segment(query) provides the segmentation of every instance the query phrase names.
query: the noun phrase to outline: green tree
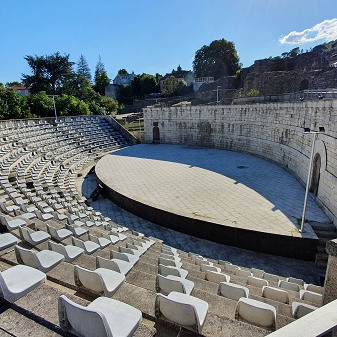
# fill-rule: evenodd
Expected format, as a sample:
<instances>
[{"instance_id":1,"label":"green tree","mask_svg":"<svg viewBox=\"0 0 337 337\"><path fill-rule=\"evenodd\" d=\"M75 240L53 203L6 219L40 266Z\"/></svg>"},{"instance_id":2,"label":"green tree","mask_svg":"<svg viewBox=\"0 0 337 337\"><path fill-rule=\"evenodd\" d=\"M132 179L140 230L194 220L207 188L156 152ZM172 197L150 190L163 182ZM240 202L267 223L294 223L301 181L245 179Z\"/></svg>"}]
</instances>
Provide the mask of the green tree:
<instances>
[{"instance_id":1,"label":"green tree","mask_svg":"<svg viewBox=\"0 0 337 337\"><path fill-rule=\"evenodd\" d=\"M17 81L12 81L14 82L7 82L5 85L6 88L14 86L20 86L22 85L21 82Z\"/></svg>"},{"instance_id":2,"label":"green tree","mask_svg":"<svg viewBox=\"0 0 337 337\"><path fill-rule=\"evenodd\" d=\"M156 77L152 75L143 73L140 77L141 91L141 95L144 96L144 95L160 91L159 84L157 81Z\"/></svg>"},{"instance_id":3,"label":"green tree","mask_svg":"<svg viewBox=\"0 0 337 337\"><path fill-rule=\"evenodd\" d=\"M105 87L110 83L110 79L108 77L103 63L100 56L99 55L99 59L96 65L95 72L95 80L94 78L95 83L93 87L95 91L96 91L102 95L103 97L105 94Z\"/></svg>"},{"instance_id":4,"label":"green tree","mask_svg":"<svg viewBox=\"0 0 337 337\"><path fill-rule=\"evenodd\" d=\"M36 115L40 117L53 117L54 115L54 111L53 100L50 96L49 98L44 90L40 92L35 94L30 95L28 98L28 102L30 109L31 113Z\"/></svg>"},{"instance_id":5,"label":"green tree","mask_svg":"<svg viewBox=\"0 0 337 337\"><path fill-rule=\"evenodd\" d=\"M133 91L131 87L131 85L122 85L119 90L118 99L119 103L124 104L132 104L133 100Z\"/></svg>"},{"instance_id":6,"label":"green tree","mask_svg":"<svg viewBox=\"0 0 337 337\"><path fill-rule=\"evenodd\" d=\"M72 69L73 63L69 61L69 54L63 56L58 52L54 53L56 54L41 56L26 56L25 59L28 63L32 71L32 75L23 74L22 79L25 85L31 88L31 93L36 93L40 91L45 91L49 94L62 94L64 89L65 85L74 74Z\"/></svg>"},{"instance_id":7,"label":"green tree","mask_svg":"<svg viewBox=\"0 0 337 337\"><path fill-rule=\"evenodd\" d=\"M91 74L89 66L84 56L81 54L78 62L77 63L77 74L85 79L87 79L89 82L90 84L91 80Z\"/></svg>"},{"instance_id":8,"label":"green tree","mask_svg":"<svg viewBox=\"0 0 337 337\"><path fill-rule=\"evenodd\" d=\"M2 86L0 86L0 119L18 119L31 117L29 107L27 103L27 99L16 92L16 90L10 90L6 89Z\"/></svg>"},{"instance_id":9,"label":"green tree","mask_svg":"<svg viewBox=\"0 0 337 337\"><path fill-rule=\"evenodd\" d=\"M223 39L212 41L209 46L205 45L200 49L196 51L195 57L193 63L193 68L196 77L202 77L211 76L217 79L226 76L230 76L234 75L239 68L239 58L233 42L228 41Z\"/></svg>"},{"instance_id":10,"label":"green tree","mask_svg":"<svg viewBox=\"0 0 337 337\"><path fill-rule=\"evenodd\" d=\"M100 104L100 106L104 108L106 112L105 114L116 114L118 107L118 102L112 98L110 97L102 97Z\"/></svg>"},{"instance_id":11,"label":"green tree","mask_svg":"<svg viewBox=\"0 0 337 337\"><path fill-rule=\"evenodd\" d=\"M55 98L55 102L58 115L63 116L87 115L91 115L88 104L78 99L77 97L63 94L63 95L56 97Z\"/></svg>"},{"instance_id":12,"label":"green tree","mask_svg":"<svg viewBox=\"0 0 337 337\"><path fill-rule=\"evenodd\" d=\"M124 69L121 69L118 71L118 75L127 75L128 74L127 70L123 68Z\"/></svg>"},{"instance_id":13,"label":"green tree","mask_svg":"<svg viewBox=\"0 0 337 337\"><path fill-rule=\"evenodd\" d=\"M135 76L135 77L131 83L131 89L133 98L134 97L140 98L144 98L145 95L148 94L156 92L160 92L160 89L159 84L156 77L152 75L144 73L140 75Z\"/></svg>"}]
</instances>

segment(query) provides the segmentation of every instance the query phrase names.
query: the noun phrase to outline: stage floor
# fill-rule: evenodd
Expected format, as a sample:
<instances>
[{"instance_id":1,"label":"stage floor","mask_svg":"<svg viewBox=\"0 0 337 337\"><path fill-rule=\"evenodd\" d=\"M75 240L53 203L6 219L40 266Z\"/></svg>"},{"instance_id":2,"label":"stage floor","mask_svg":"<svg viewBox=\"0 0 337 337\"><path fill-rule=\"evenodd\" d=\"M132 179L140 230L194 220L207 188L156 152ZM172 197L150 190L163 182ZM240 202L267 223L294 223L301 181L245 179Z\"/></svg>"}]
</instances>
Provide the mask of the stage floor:
<instances>
[{"instance_id":1,"label":"stage floor","mask_svg":"<svg viewBox=\"0 0 337 337\"><path fill-rule=\"evenodd\" d=\"M305 190L292 175L280 167L267 161L245 154L229 151L213 149L170 145L147 145L143 144L126 148L107 155L100 160L96 166L96 175L101 182L119 194L143 204L175 214L231 227L237 227L260 232L297 237L302 237L296 226L302 214L304 196ZM306 219L317 222L325 222L330 221L313 200L309 198L307 208ZM313 231L307 230L304 236L311 237Z\"/></svg>"}]
</instances>

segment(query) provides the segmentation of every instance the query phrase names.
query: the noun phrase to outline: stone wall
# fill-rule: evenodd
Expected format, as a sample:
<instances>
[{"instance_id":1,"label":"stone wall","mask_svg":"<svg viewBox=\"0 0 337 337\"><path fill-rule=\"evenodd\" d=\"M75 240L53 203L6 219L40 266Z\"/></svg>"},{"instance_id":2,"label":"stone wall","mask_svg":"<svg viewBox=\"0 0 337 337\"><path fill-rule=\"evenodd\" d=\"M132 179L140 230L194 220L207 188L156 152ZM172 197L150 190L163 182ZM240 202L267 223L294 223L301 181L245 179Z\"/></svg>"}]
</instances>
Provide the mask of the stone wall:
<instances>
[{"instance_id":1,"label":"stone wall","mask_svg":"<svg viewBox=\"0 0 337 337\"><path fill-rule=\"evenodd\" d=\"M295 92L306 89L314 89L337 88L337 68L331 68L326 71L321 70L309 71L296 70L292 71L277 71L261 73L249 73L244 80L244 94L246 95L251 89L258 90L261 95L275 95L285 93Z\"/></svg>"},{"instance_id":2,"label":"stone wall","mask_svg":"<svg viewBox=\"0 0 337 337\"><path fill-rule=\"evenodd\" d=\"M302 183L306 182L312 139L312 135L303 135L303 127L308 127L313 130L317 130L319 126L325 126L325 135L319 135L315 147L315 155L319 153L321 160L320 176L317 200L322 206L327 214L337 227L337 100L320 100L289 103L278 103L243 105L181 107L175 108L144 108L145 130L145 142L153 143L153 133L160 139L156 142L171 144L181 144L219 148L248 153L270 160L290 170Z\"/></svg>"}]
</instances>

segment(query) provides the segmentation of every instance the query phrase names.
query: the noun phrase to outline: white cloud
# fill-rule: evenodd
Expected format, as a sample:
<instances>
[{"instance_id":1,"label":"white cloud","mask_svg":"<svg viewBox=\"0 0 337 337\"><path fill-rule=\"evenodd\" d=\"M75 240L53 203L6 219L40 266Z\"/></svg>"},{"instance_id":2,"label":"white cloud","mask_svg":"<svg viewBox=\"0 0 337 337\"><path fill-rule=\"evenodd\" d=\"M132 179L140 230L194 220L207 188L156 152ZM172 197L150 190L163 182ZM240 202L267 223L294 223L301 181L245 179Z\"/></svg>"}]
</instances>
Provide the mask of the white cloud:
<instances>
[{"instance_id":1,"label":"white cloud","mask_svg":"<svg viewBox=\"0 0 337 337\"><path fill-rule=\"evenodd\" d=\"M304 30L300 32L294 31L285 36L280 38L279 40L281 44L304 44L309 42L313 42L319 40L325 40L326 42L331 41L337 39L337 18L333 18L335 19L326 20L310 28Z\"/></svg>"}]
</instances>

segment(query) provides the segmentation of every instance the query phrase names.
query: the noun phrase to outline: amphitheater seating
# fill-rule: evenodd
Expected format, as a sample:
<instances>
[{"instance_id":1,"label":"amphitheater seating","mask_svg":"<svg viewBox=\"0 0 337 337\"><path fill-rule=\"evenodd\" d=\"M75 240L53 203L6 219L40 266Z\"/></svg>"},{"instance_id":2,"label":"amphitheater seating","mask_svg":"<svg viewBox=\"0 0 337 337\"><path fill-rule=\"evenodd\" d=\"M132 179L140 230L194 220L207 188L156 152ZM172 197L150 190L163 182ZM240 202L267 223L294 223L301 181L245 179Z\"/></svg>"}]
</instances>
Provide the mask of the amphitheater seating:
<instances>
[{"instance_id":1,"label":"amphitheater seating","mask_svg":"<svg viewBox=\"0 0 337 337\"><path fill-rule=\"evenodd\" d=\"M304 290L305 290L317 293L322 295L323 293L323 288L319 286L312 284L304 284Z\"/></svg>"},{"instance_id":2,"label":"amphitheater seating","mask_svg":"<svg viewBox=\"0 0 337 337\"><path fill-rule=\"evenodd\" d=\"M111 245L112 241L102 237L98 237L89 233L88 236L89 240L96 243L97 244L102 248L104 248L110 245Z\"/></svg>"},{"instance_id":3,"label":"amphitheater seating","mask_svg":"<svg viewBox=\"0 0 337 337\"><path fill-rule=\"evenodd\" d=\"M278 283L278 286L281 288L289 290L298 292L300 290L300 286L296 283L288 281L282 280L281 279Z\"/></svg>"},{"instance_id":4,"label":"amphitheater seating","mask_svg":"<svg viewBox=\"0 0 337 337\"><path fill-rule=\"evenodd\" d=\"M158 264L160 264L168 266L172 266L177 268L181 268L182 267L182 263L176 260L169 259L165 259L161 257L159 257L158 260Z\"/></svg>"},{"instance_id":5,"label":"amphitheater seating","mask_svg":"<svg viewBox=\"0 0 337 337\"><path fill-rule=\"evenodd\" d=\"M302 299L309 302L314 303L314 304L319 306L322 305L322 295L315 292L310 291L301 289L303 290L300 290L300 299Z\"/></svg>"},{"instance_id":6,"label":"amphitheater seating","mask_svg":"<svg viewBox=\"0 0 337 337\"><path fill-rule=\"evenodd\" d=\"M34 246L35 246L41 243L50 239L51 237L49 234L43 231L37 231L33 232L29 229L25 227L19 227L19 231L22 239Z\"/></svg>"},{"instance_id":7,"label":"amphitheater seating","mask_svg":"<svg viewBox=\"0 0 337 337\"><path fill-rule=\"evenodd\" d=\"M72 241L73 245L78 247L84 250L84 253L89 255L94 253L95 252L99 249L100 249L100 245L94 242L90 241L84 241L80 239L73 237L72 236Z\"/></svg>"},{"instance_id":8,"label":"amphitheater seating","mask_svg":"<svg viewBox=\"0 0 337 337\"><path fill-rule=\"evenodd\" d=\"M71 236L72 236L72 232L69 230L65 228L57 229L47 224L46 225L47 231L53 239L61 242L62 241Z\"/></svg>"},{"instance_id":9,"label":"amphitheater seating","mask_svg":"<svg viewBox=\"0 0 337 337\"><path fill-rule=\"evenodd\" d=\"M31 250L26 249L17 245L15 247L15 252L18 262L34 268L46 273L55 267L64 260L64 256L59 253L47 250L43 250L38 252Z\"/></svg>"},{"instance_id":10,"label":"amphitheater seating","mask_svg":"<svg viewBox=\"0 0 337 337\"><path fill-rule=\"evenodd\" d=\"M237 301L242 297L248 297L249 293L249 289L246 287L232 283L228 282L220 282L218 292L218 294L227 298Z\"/></svg>"},{"instance_id":11,"label":"amphitheater seating","mask_svg":"<svg viewBox=\"0 0 337 337\"><path fill-rule=\"evenodd\" d=\"M167 266L160 264L158 266L158 271L160 275L166 276L170 275L177 276L182 278L186 278L188 274L188 271L184 269L170 266Z\"/></svg>"},{"instance_id":12,"label":"amphitheater seating","mask_svg":"<svg viewBox=\"0 0 337 337\"><path fill-rule=\"evenodd\" d=\"M206 272L206 276L205 274L206 280L207 280L211 282L217 283L224 282L229 282L230 280L230 276L220 272L215 271L211 271L209 270L207 271Z\"/></svg>"},{"instance_id":13,"label":"amphitheater seating","mask_svg":"<svg viewBox=\"0 0 337 337\"><path fill-rule=\"evenodd\" d=\"M130 272L133 266L134 265L129 262L117 259L113 259L111 260L103 258L97 255L96 260L96 267L99 268L103 268L107 269L112 270L121 274L126 275Z\"/></svg>"},{"instance_id":14,"label":"amphitheater seating","mask_svg":"<svg viewBox=\"0 0 337 337\"><path fill-rule=\"evenodd\" d=\"M162 319L167 320L187 329L201 334L208 310L208 303L195 297L189 295L176 292L172 292L167 296L158 293L156 299L155 309L156 317Z\"/></svg>"},{"instance_id":15,"label":"amphitheater seating","mask_svg":"<svg viewBox=\"0 0 337 337\"><path fill-rule=\"evenodd\" d=\"M267 280L251 276L248 276L247 279L247 285L251 285L253 286L262 288L264 286L268 286L269 284Z\"/></svg>"},{"instance_id":16,"label":"amphitheater seating","mask_svg":"<svg viewBox=\"0 0 337 337\"><path fill-rule=\"evenodd\" d=\"M16 237L10 233L2 233L4 234L0 234L0 252L4 252L11 248L12 247L14 247L17 243L18 242Z\"/></svg>"},{"instance_id":17,"label":"amphitheater seating","mask_svg":"<svg viewBox=\"0 0 337 337\"><path fill-rule=\"evenodd\" d=\"M236 317L255 325L267 328L274 330L276 321L276 310L273 306L260 301L242 297L238 301L236 309Z\"/></svg>"},{"instance_id":18,"label":"amphitheater seating","mask_svg":"<svg viewBox=\"0 0 337 337\"><path fill-rule=\"evenodd\" d=\"M239 329L232 335L244 335L261 336L267 333L265 329L274 329L302 316L320 305L318 298L322 291L322 287L306 284L302 280L291 277L286 278L268 273L261 269L236 266L230 261L214 260L199 254L187 253L145 236L111 220L87 205L87 200L80 195L75 186L75 180L83 168L90 168L101 155L127 145L108 124L98 117L61 118L57 121L30 121L12 122L5 128L0 128L0 183L1 221L4 229L11 229L15 241L10 240L9 252L2 251L2 260L6 266L24 262L47 272L54 295L56 291L55 282L61 285L59 292L66 287L77 293L68 300L70 310L65 303L61 304L60 327L78 334L85 334L75 325L93 317L104 322L114 316L110 311L103 312L103 297L97 298L98 307L87 305L85 298L96 297L105 293L138 308L152 321L160 318L155 325L159 329L167 320L200 334L203 325L208 325L204 332L207 337L221 335L223 331L233 331L232 326ZM262 325L254 318L260 307L252 302L246 303L246 310L240 309L237 319L245 322L235 320L235 309L239 299L257 300L265 305L272 305L276 310L276 321L270 326ZM36 233L46 230L51 237L48 242L48 251L46 242L32 242L36 244L33 250L27 250L25 241L16 247L14 252L10 250L17 241L20 226L30 226L25 232L31 233L33 223ZM221 289L225 283L242 295L222 296ZM181 294L174 287L156 286L159 280L169 281L180 286ZM116 285L107 275L118 275L118 279L123 281L113 290ZM60 258L56 268L49 262L54 253ZM80 271L81 276L85 275L83 280L74 282L75 270ZM58 323L48 321L49 317L45 316L40 320L56 327ZM255 319L243 318L247 312ZM38 317L44 310L35 308ZM168 295L154 293L161 290ZM98 283L89 281L99 279ZM168 335L178 334L171 331ZM36 212L40 217L33 217ZM25 306L22 301L18 306ZM288 302L284 300L288 295ZM308 295L305 291L313 293Z\"/></svg>"},{"instance_id":19,"label":"amphitheater seating","mask_svg":"<svg viewBox=\"0 0 337 337\"><path fill-rule=\"evenodd\" d=\"M139 257L132 254L125 253L121 252L117 252L113 250L112 250L110 254L111 259L118 259L131 263L132 265L136 264L139 260Z\"/></svg>"},{"instance_id":20,"label":"amphitheater seating","mask_svg":"<svg viewBox=\"0 0 337 337\"><path fill-rule=\"evenodd\" d=\"M75 283L81 290L85 289L98 294L104 294L104 296L111 297L117 290L121 286L125 279L125 276L121 274L111 270L103 268L99 268L94 271L89 270L81 267L75 264L74 271L74 275Z\"/></svg>"},{"instance_id":21,"label":"amphitheater seating","mask_svg":"<svg viewBox=\"0 0 337 337\"><path fill-rule=\"evenodd\" d=\"M299 284L297 285L302 286L304 285L304 281L301 279L296 278L292 277L287 277L286 280L287 282Z\"/></svg>"},{"instance_id":22,"label":"amphitheater seating","mask_svg":"<svg viewBox=\"0 0 337 337\"><path fill-rule=\"evenodd\" d=\"M13 303L37 287L41 284L45 282L46 276L43 272L39 271L27 266L21 265L16 265L4 271L0 272L0 296L10 303Z\"/></svg>"},{"instance_id":23,"label":"amphitheater seating","mask_svg":"<svg viewBox=\"0 0 337 337\"><path fill-rule=\"evenodd\" d=\"M317 309L318 307L303 303L294 301L292 304L292 316L295 318L300 318L313 311Z\"/></svg>"},{"instance_id":24,"label":"amphitheater seating","mask_svg":"<svg viewBox=\"0 0 337 337\"><path fill-rule=\"evenodd\" d=\"M65 226L67 230L71 231L73 235L77 238L87 233L88 231L87 229L81 228L79 227L66 224Z\"/></svg>"},{"instance_id":25,"label":"amphitheater seating","mask_svg":"<svg viewBox=\"0 0 337 337\"><path fill-rule=\"evenodd\" d=\"M28 223L24 220L19 218L7 219L4 215L0 215L0 220L2 224L2 225L6 226L9 231L15 230L16 229L21 226L26 226L27 224Z\"/></svg>"},{"instance_id":26,"label":"amphitheater seating","mask_svg":"<svg viewBox=\"0 0 337 337\"><path fill-rule=\"evenodd\" d=\"M82 248L71 245L65 245L51 241L48 241L48 249L54 252L56 252L63 255L64 257L64 261L70 263L74 261L85 252Z\"/></svg>"},{"instance_id":27,"label":"amphitheater seating","mask_svg":"<svg viewBox=\"0 0 337 337\"><path fill-rule=\"evenodd\" d=\"M171 292L178 292L190 295L194 287L194 282L191 281L181 277L171 275L165 276L158 274L156 280L156 289L157 293L161 293L165 295L167 295Z\"/></svg>"},{"instance_id":28,"label":"amphitheater seating","mask_svg":"<svg viewBox=\"0 0 337 337\"><path fill-rule=\"evenodd\" d=\"M267 286L263 286L262 291L262 297L268 298L279 302L285 303L289 303L289 295L287 291L279 289L279 288Z\"/></svg>"},{"instance_id":29,"label":"amphitheater seating","mask_svg":"<svg viewBox=\"0 0 337 337\"><path fill-rule=\"evenodd\" d=\"M58 308L60 325L62 329L66 330L78 335L86 337L97 336L119 336L123 337L132 336L141 322L142 318L142 313L137 309L119 301L104 297L100 297L95 300L85 307L78 304L68 299L66 296L62 295L59 299L59 303Z\"/></svg>"}]
</instances>

